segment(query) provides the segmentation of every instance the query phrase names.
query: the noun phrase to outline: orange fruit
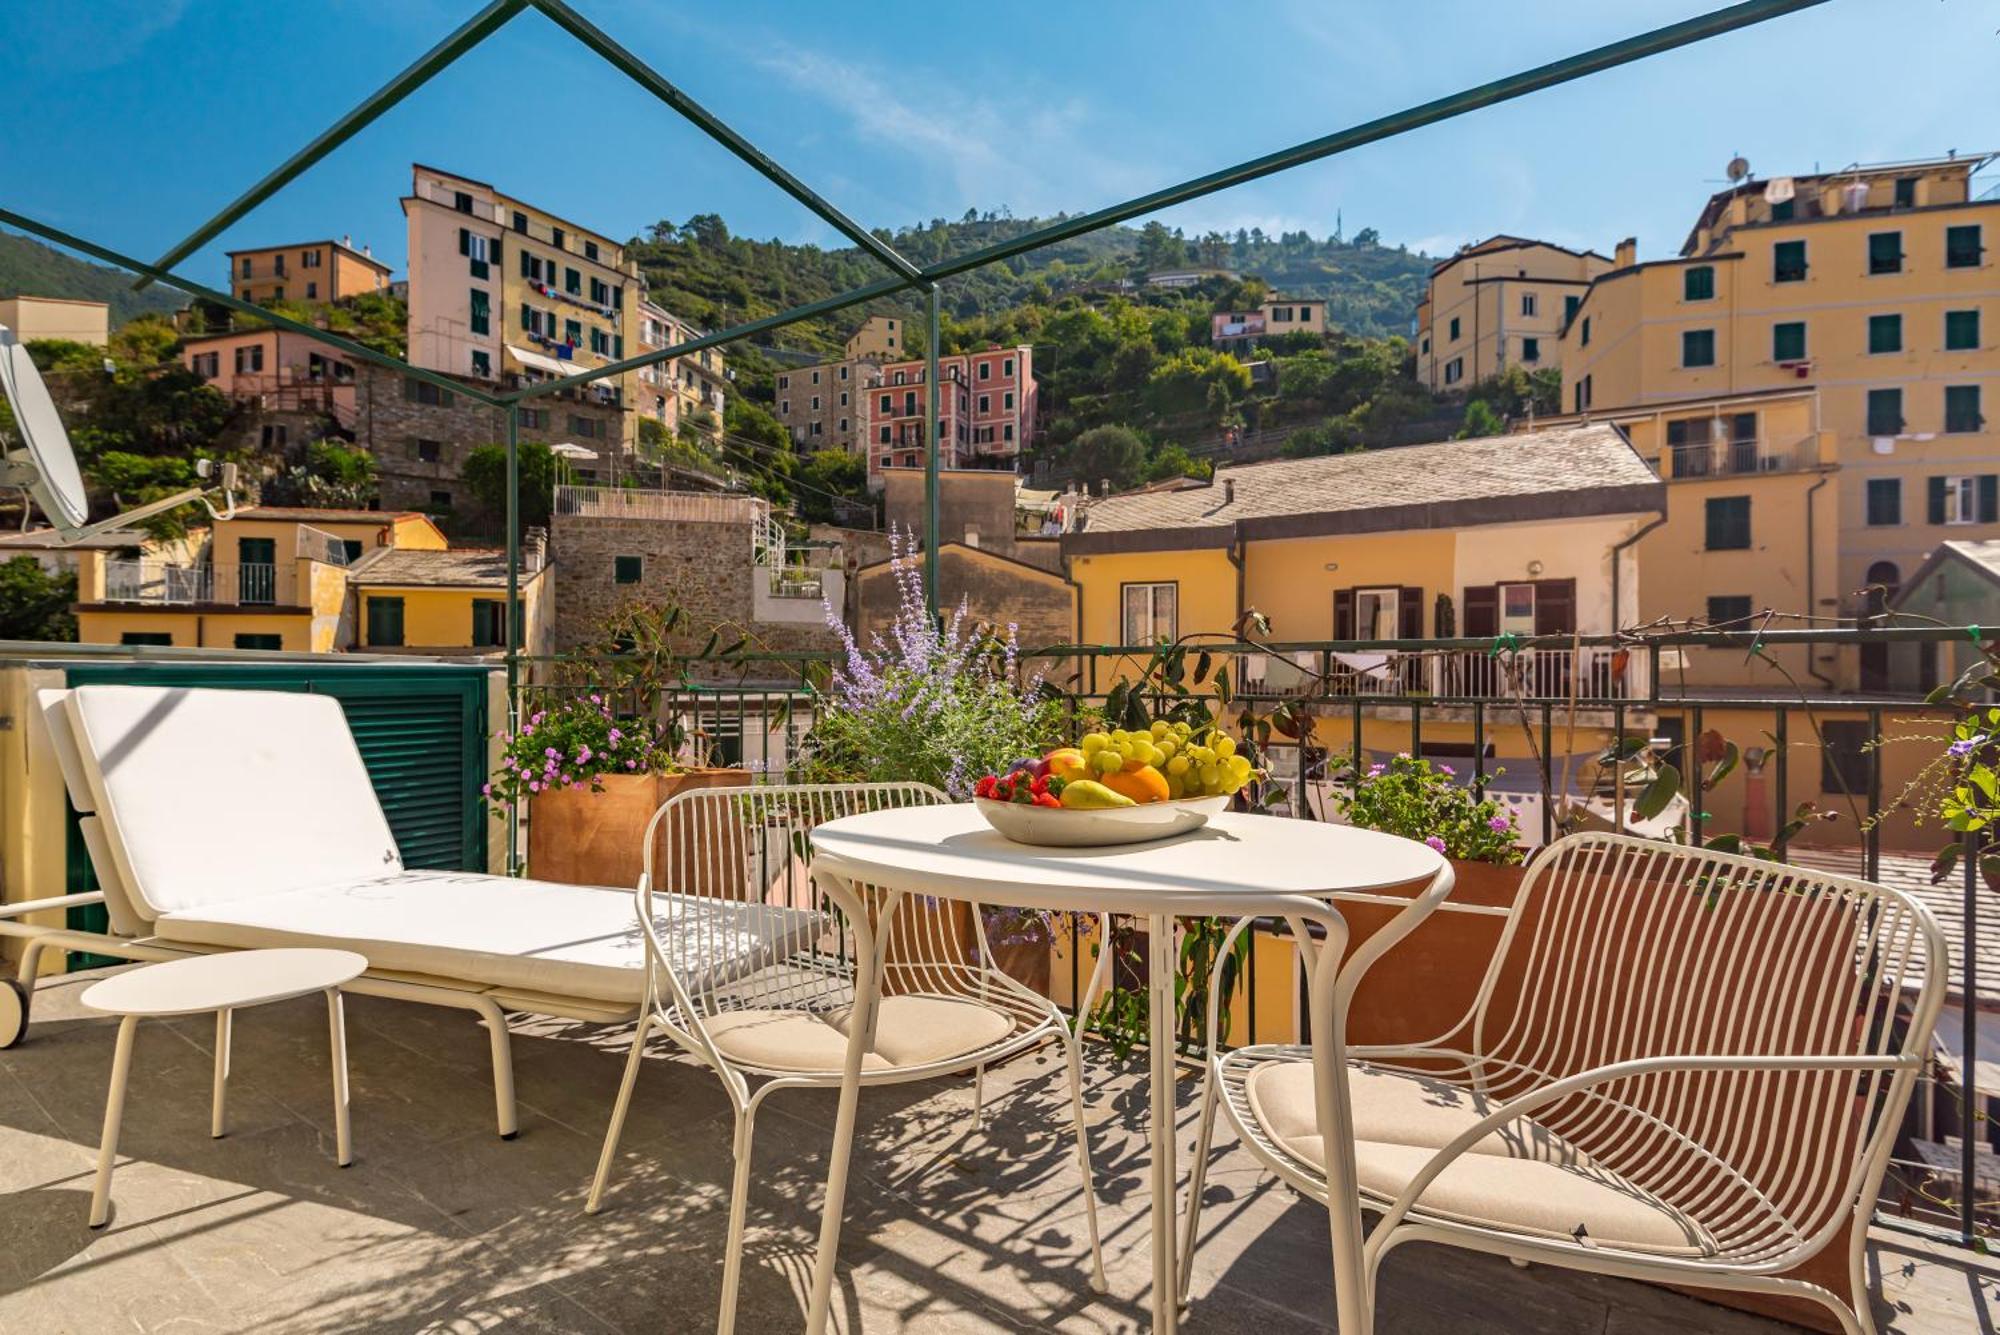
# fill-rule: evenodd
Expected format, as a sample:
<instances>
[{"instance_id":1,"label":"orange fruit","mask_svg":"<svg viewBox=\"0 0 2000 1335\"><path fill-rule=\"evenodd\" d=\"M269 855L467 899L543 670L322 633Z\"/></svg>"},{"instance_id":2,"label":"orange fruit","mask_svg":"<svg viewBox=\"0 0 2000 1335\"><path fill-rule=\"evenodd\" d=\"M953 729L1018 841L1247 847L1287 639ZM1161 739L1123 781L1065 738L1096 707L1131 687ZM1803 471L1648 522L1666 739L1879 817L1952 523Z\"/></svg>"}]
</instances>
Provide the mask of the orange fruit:
<instances>
[{"instance_id":1,"label":"orange fruit","mask_svg":"<svg viewBox=\"0 0 2000 1335\"><path fill-rule=\"evenodd\" d=\"M1170 795L1167 780L1156 768L1145 766L1137 769L1127 769L1099 778L1103 785L1141 804L1168 800Z\"/></svg>"}]
</instances>

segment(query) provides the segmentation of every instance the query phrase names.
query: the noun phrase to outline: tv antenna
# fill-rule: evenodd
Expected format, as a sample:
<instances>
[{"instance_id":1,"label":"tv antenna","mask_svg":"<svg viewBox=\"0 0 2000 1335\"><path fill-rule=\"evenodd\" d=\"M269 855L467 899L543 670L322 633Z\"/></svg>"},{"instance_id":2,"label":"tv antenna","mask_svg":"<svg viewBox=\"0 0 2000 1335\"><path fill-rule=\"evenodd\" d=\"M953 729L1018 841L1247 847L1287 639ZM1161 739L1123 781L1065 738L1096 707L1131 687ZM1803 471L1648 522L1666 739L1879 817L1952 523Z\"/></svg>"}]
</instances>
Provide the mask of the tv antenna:
<instances>
[{"instance_id":1,"label":"tv antenna","mask_svg":"<svg viewBox=\"0 0 2000 1335\"><path fill-rule=\"evenodd\" d=\"M223 462L216 483L192 488L144 504L108 519L90 523L87 491L69 438L40 372L13 331L0 324L0 390L13 410L13 440L0 434L0 485L21 488L42 511L65 545L124 528L189 503L199 502L215 520L233 518L238 465ZM196 462L196 473L206 484L215 466L204 458ZM209 498L220 491L225 509L219 513Z\"/></svg>"}]
</instances>

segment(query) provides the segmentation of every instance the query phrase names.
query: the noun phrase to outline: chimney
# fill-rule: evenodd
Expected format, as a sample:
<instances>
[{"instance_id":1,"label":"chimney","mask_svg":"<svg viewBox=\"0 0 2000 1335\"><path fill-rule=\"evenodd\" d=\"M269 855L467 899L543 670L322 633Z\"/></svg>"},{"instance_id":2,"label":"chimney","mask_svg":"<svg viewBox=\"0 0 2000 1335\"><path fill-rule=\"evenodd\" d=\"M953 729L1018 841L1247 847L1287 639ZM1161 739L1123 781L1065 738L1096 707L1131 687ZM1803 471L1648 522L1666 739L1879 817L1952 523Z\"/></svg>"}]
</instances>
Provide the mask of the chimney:
<instances>
[{"instance_id":1,"label":"chimney","mask_svg":"<svg viewBox=\"0 0 2000 1335\"><path fill-rule=\"evenodd\" d=\"M1623 269L1631 267L1636 264L1636 237L1628 237L1618 243L1615 250L1614 267L1618 269Z\"/></svg>"},{"instance_id":2,"label":"chimney","mask_svg":"<svg viewBox=\"0 0 2000 1335\"><path fill-rule=\"evenodd\" d=\"M1099 489L1098 494L1101 496L1109 496L1112 490L1110 481L1107 477L1099 479Z\"/></svg>"},{"instance_id":3,"label":"chimney","mask_svg":"<svg viewBox=\"0 0 2000 1335\"><path fill-rule=\"evenodd\" d=\"M344 234L341 241L341 245L345 248L352 249L351 238L351 234Z\"/></svg>"},{"instance_id":4,"label":"chimney","mask_svg":"<svg viewBox=\"0 0 2000 1335\"><path fill-rule=\"evenodd\" d=\"M1233 503L1235 496L1235 480L1233 478L1224 480L1224 505Z\"/></svg>"},{"instance_id":5,"label":"chimney","mask_svg":"<svg viewBox=\"0 0 2000 1335\"><path fill-rule=\"evenodd\" d=\"M523 574L535 574L544 568L548 533L546 528L537 526L524 529L521 553L521 568Z\"/></svg>"}]
</instances>

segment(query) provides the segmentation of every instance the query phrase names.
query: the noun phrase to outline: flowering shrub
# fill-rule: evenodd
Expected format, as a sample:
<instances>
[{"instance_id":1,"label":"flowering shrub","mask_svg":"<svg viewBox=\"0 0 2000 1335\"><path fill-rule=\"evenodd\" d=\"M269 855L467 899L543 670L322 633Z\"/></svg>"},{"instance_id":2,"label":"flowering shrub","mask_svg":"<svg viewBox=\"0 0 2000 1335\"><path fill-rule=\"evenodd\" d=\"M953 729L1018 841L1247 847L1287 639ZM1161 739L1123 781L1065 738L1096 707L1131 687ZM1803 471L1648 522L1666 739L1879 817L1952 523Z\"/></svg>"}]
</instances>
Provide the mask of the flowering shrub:
<instances>
[{"instance_id":1,"label":"flowering shrub","mask_svg":"<svg viewBox=\"0 0 2000 1335\"><path fill-rule=\"evenodd\" d=\"M1402 754L1353 775L1348 792L1335 788L1334 804L1351 824L1422 841L1446 857L1511 866L1523 860L1513 817L1504 805L1458 784L1453 767ZM1336 760L1336 767L1351 769L1351 763Z\"/></svg>"},{"instance_id":2,"label":"flowering shrub","mask_svg":"<svg viewBox=\"0 0 2000 1335\"><path fill-rule=\"evenodd\" d=\"M572 696L538 707L524 717L517 735L498 734L504 747L500 767L482 791L496 803L496 814L504 814L505 807L531 794L554 789L587 787L593 791L603 791L602 777L608 774L671 772L676 767L667 733L645 721L617 718L601 693Z\"/></svg>"},{"instance_id":3,"label":"flowering shrub","mask_svg":"<svg viewBox=\"0 0 2000 1335\"><path fill-rule=\"evenodd\" d=\"M1003 638L972 630L963 604L941 628L927 613L914 547L892 533L892 557L899 598L898 612L886 635L877 633L866 650L854 639L835 610L828 608L827 621L845 650L818 705L816 720L803 748L806 774L815 782L912 781L934 785L959 801L971 798L974 782L987 773L1002 773L1017 759L1040 755L1058 741L1062 723L1061 705L1042 691L1039 676L1017 686L1017 647L1011 625Z\"/></svg>"}]
</instances>

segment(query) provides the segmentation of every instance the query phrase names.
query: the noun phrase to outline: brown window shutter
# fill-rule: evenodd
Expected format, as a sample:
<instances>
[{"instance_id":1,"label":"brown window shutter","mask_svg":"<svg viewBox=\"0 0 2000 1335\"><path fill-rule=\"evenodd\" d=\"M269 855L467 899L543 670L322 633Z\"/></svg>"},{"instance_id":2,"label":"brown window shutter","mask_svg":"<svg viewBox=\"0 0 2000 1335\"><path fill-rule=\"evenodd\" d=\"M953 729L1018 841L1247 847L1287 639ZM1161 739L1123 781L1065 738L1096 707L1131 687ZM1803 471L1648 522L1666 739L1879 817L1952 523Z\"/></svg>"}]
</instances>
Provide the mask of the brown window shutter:
<instances>
[{"instance_id":1,"label":"brown window shutter","mask_svg":"<svg viewBox=\"0 0 2000 1335\"><path fill-rule=\"evenodd\" d=\"M1402 639L1424 639L1424 589L1412 586L1402 586L1398 603L1398 636Z\"/></svg>"},{"instance_id":2,"label":"brown window shutter","mask_svg":"<svg viewBox=\"0 0 2000 1335\"><path fill-rule=\"evenodd\" d=\"M1463 635L1468 638L1490 638L1498 635L1498 592L1497 585L1467 587L1464 592Z\"/></svg>"},{"instance_id":3,"label":"brown window shutter","mask_svg":"<svg viewBox=\"0 0 2000 1335\"><path fill-rule=\"evenodd\" d=\"M1334 591L1334 640L1352 640L1356 638L1355 629L1355 594L1352 588Z\"/></svg>"},{"instance_id":4,"label":"brown window shutter","mask_svg":"<svg viewBox=\"0 0 2000 1335\"><path fill-rule=\"evenodd\" d=\"M1536 581L1536 603L1535 632L1538 636L1570 634L1576 630L1576 591L1574 578Z\"/></svg>"}]
</instances>

